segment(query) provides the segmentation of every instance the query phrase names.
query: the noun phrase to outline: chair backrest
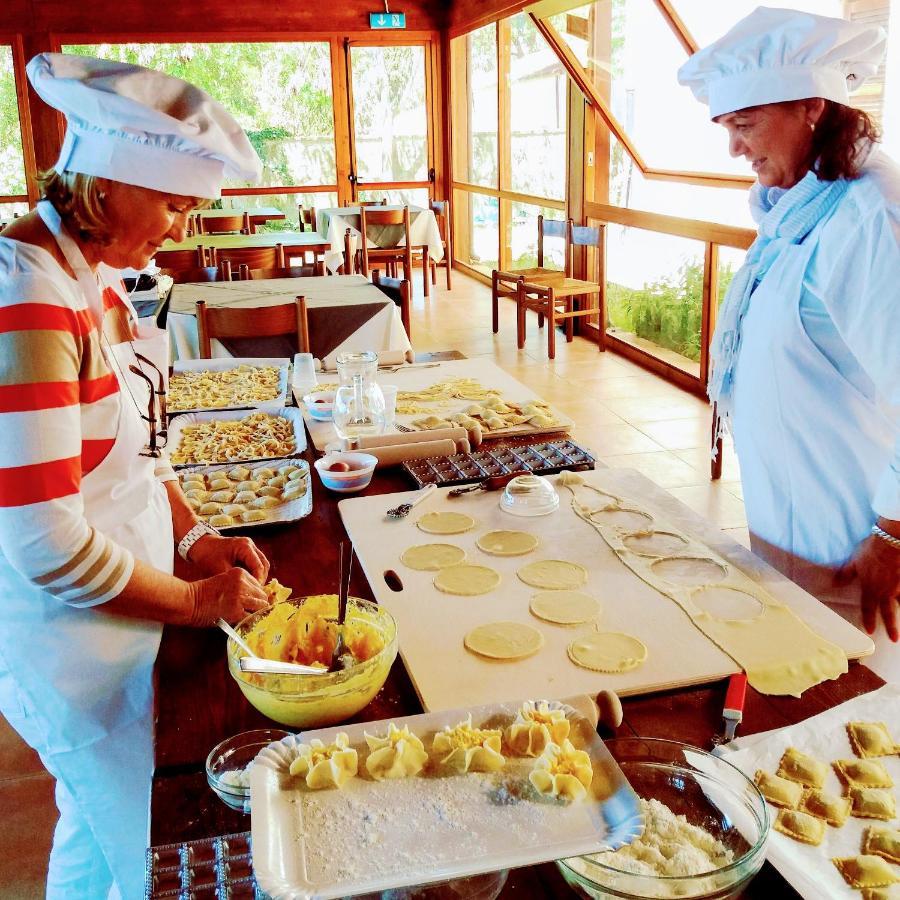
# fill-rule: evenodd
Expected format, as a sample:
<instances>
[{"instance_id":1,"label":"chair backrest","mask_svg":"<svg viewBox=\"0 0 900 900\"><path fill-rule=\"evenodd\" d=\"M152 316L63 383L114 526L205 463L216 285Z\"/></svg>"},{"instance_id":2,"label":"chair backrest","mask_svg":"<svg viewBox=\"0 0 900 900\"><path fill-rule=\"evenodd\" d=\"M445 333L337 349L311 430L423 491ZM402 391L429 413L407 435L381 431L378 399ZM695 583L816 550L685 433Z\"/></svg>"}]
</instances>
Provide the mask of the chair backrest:
<instances>
[{"instance_id":1,"label":"chair backrest","mask_svg":"<svg viewBox=\"0 0 900 900\"><path fill-rule=\"evenodd\" d=\"M585 278L601 283L604 279L604 233L605 225L594 227L573 224L571 231L570 242L573 251L570 255L573 267L575 263L574 247L595 248L596 252L587 254L584 259L585 271ZM587 271L592 268L593 272Z\"/></svg>"},{"instance_id":2,"label":"chair backrest","mask_svg":"<svg viewBox=\"0 0 900 900\"><path fill-rule=\"evenodd\" d=\"M298 203L298 222L300 231L304 233L307 229L313 232L317 232L317 220L315 207L305 207L302 203Z\"/></svg>"},{"instance_id":3,"label":"chair backrest","mask_svg":"<svg viewBox=\"0 0 900 900\"><path fill-rule=\"evenodd\" d=\"M407 338L411 337L410 312L412 293L412 286L409 280L383 277L379 269L372 269L372 282L400 308L402 322L407 333Z\"/></svg>"},{"instance_id":4,"label":"chair backrest","mask_svg":"<svg viewBox=\"0 0 900 900\"><path fill-rule=\"evenodd\" d=\"M398 256L402 253L405 259L406 271L411 273L412 263L411 257L412 249L410 243L410 222L409 207L405 205L402 209L386 210L360 208L360 232L363 237L360 241L361 269L364 274L368 275L369 269L369 258L368 237L371 228L382 228L386 226L402 226L403 232L394 243L380 247L375 250L376 255L382 255L377 251L396 250Z\"/></svg>"},{"instance_id":5,"label":"chair backrest","mask_svg":"<svg viewBox=\"0 0 900 900\"><path fill-rule=\"evenodd\" d=\"M450 232L448 225L450 220L450 200L429 200L429 208L435 215L441 237L444 242L448 241Z\"/></svg>"},{"instance_id":6,"label":"chair backrest","mask_svg":"<svg viewBox=\"0 0 900 900\"><path fill-rule=\"evenodd\" d=\"M154 256L156 264L163 269L182 269L202 267L209 265L214 261L210 259L210 251L198 243L195 249L169 250L158 250Z\"/></svg>"},{"instance_id":7,"label":"chair backrest","mask_svg":"<svg viewBox=\"0 0 900 900\"><path fill-rule=\"evenodd\" d=\"M544 237L559 237L563 240L564 258L563 271L568 275L570 271L571 262L569 245L572 223L571 219L561 220L546 218L542 215L538 215L537 267L544 267Z\"/></svg>"},{"instance_id":8,"label":"chair backrest","mask_svg":"<svg viewBox=\"0 0 900 900\"><path fill-rule=\"evenodd\" d=\"M601 229L598 227L575 225L572 227L571 240L572 246L588 246L601 247Z\"/></svg>"},{"instance_id":9,"label":"chair backrest","mask_svg":"<svg viewBox=\"0 0 900 900\"><path fill-rule=\"evenodd\" d=\"M246 265L239 265L238 280L254 280L322 276L326 274L324 262L318 261L311 265L294 266L266 269L251 269Z\"/></svg>"},{"instance_id":10,"label":"chair backrest","mask_svg":"<svg viewBox=\"0 0 900 900\"><path fill-rule=\"evenodd\" d=\"M364 201L360 201L358 205L361 207L368 207L383 206L387 205L387 199L388 198L384 197L379 200Z\"/></svg>"},{"instance_id":11,"label":"chair backrest","mask_svg":"<svg viewBox=\"0 0 900 900\"><path fill-rule=\"evenodd\" d=\"M273 247L249 247L215 248L214 260L219 265L227 259L234 270L243 263L252 269L263 268L283 268L285 264L283 245L277 244Z\"/></svg>"},{"instance_id":12,"label":"chair backrest","mask_svg":"<svg viewBox=\"0 0 900 900\"><path fill-rule=\"evenodd\" d=\"M169 275L176 284L203 282L213 282L222 280L226 280L222 271L217 266L208 266L206 267L196 267L188 269L163 269L162 274Z\"/></svg>"},{"instance_id":13,"label":"chair backrest","mask_svg":"<svg viewBox=\"0 0 900 900\"><path fill-rule=\"evenodd\" d=\"M268 337L287 335L296 335L300 352L308 352L309 342L306 301L305 297L299 296L292 301L276 305L256 307L207 307L206 301L198 300L196 304L200 358L211 358L211 343L212 338L223 339Z\"/></svg>"},{"instance_id":14,"label":"chair backrest","mask_svg":"<svg viewBox=\"0 0 900 900\"><path fill-rule=\"evenodd\" d=\"M207 217L197 216L197 221L203 234L251 233L249 213L245 213L227 216Z\"/></svg>"}]
</instances>

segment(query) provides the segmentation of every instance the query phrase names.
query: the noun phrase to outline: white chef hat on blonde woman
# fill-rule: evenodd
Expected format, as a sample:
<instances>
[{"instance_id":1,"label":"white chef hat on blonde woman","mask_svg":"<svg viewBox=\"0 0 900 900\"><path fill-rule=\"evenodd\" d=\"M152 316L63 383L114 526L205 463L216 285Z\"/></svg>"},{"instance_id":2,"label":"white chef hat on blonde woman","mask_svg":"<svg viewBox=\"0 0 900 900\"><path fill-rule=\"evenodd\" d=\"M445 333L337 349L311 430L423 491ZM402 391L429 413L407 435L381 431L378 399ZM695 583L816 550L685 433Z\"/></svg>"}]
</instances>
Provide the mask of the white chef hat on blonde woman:
<instances>
[{"instance_id":1,"label":"white chef hat on blonde woman","mask_svg":"<svg viewBox=\"0 0 900 900\"><path fill-rule=\"evenodd\" d=\"M261 173L261 161L233 115L201 89L181 79L135 65L82 56L46 53L34 57L27 66L27 75L40 98L66 115L67 129L55 171L81 173L172 194L213 199L219 198L224 177L257 182Z\"/></svg>"},{"instance_id":2,"label":"white chef hat on blonde woman","mask_svg":"<svg viewBox=\"0 0 900 900\"><path fill-rule=\"evenodd\" d=\"M698 100L708 104L711 118L752 106L818 97L849 105L849 95L877 70L885 51L886 33L879 27L787 9L759 7L731 28L723 37L695 53L678 71L679 82L691 89Z\"/></svg>"}]
</instances>

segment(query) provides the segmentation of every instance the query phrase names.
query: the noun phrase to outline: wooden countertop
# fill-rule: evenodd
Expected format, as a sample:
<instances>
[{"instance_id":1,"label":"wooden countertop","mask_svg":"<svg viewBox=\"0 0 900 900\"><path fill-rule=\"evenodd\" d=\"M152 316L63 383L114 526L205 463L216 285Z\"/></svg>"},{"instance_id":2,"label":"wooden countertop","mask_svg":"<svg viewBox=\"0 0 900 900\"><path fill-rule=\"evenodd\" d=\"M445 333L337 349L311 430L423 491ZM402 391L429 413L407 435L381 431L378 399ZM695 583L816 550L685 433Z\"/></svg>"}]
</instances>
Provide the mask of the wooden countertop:
<instances>
[{"instance_id":1,"label":"wooden countertop","mask_svg":"<svg viewBox=\"0 0 900 900\"><path fill-rule=\"evenodd\" d=\"M166 627L156 668L157 686L156 756L151 817L151 844L157 845L249 830L250 818L227 808L207 787L204 767L207 753L224 738L252 728L277 726L257 712L246 701L226 669L225 656L226 636L216 629L202 630ZM272 576L302 595L336 591L338 542L346 536L337 509L337 496L328 493L313 473L314 510L308 518L289 526L247 530L272 563ZM720 726L726 683L624 700L625 721L617 731L618 736L665 737L707 748ZM806 692L801 699L764 696L749 688L740 735L793 724L882 685L882 680L863 665L851 664L850 671L835 681L826 682ZM381 693L353 721L369 721L422 712L414 690L399 656ZM573 896L553 863L511 871L500 897L541 898ZM768 900L798 896L768 863L743 896ZM378 473L367 493L388 493L412 487L398 469ZM357 565L350 589L354 595L371 599L371 592Z\"/></svg>"}]
</instances>

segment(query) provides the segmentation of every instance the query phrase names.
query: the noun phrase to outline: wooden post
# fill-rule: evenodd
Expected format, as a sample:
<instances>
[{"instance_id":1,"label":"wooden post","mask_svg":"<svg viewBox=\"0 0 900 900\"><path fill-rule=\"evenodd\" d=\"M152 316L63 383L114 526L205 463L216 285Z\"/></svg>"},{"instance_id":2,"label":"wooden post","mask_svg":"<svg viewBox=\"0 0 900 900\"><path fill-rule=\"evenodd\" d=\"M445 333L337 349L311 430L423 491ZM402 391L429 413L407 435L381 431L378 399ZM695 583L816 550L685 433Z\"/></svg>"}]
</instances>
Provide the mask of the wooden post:
<instances>
[{"instance_id":1,"label":"wooden post","mask_svg":"<svg viewBox=\"0 0 900 900\"><path fill-rule=\"evenodd\" d=\"M298 334L299 351L305 353L310 352L310 345L308 321L307 301L305 296L297 296Z\"/></svg>"}]
</instances>

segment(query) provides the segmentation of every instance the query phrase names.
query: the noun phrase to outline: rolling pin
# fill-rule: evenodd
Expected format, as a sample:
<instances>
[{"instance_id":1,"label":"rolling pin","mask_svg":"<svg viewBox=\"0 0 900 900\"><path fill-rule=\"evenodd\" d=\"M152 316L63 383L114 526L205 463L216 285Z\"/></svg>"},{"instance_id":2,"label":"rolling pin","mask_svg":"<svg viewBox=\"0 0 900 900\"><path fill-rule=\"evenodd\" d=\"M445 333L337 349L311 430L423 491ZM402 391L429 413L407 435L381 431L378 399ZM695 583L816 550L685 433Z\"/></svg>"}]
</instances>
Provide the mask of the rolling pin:
<instances>
[{"instance_id":1,"label":"rolling pin","mask_svg":"<svg viewBox=\"0 0 900 900\"><path fill-rule=\"evenodd\" d=\"M388 435L375 435L360 437L357 449L368 451L376 448L449 440L454 442L468 439L468 432L462 427L436 429L431 431L420 431Z\"/></svg>"},{"instance_id":2,"label":"rolling pin","mask_svg":"<svg viewBox=\"0 0 900 900\"><path fill-rule=\"evenodd\" d=\"M408 460L437 456L453 455L456 451L456 444L452 439L431 441L423 441L377 447L368 447L363 451L378 458L377 468L396 465Z\"/></svg>"}]
</instances>

